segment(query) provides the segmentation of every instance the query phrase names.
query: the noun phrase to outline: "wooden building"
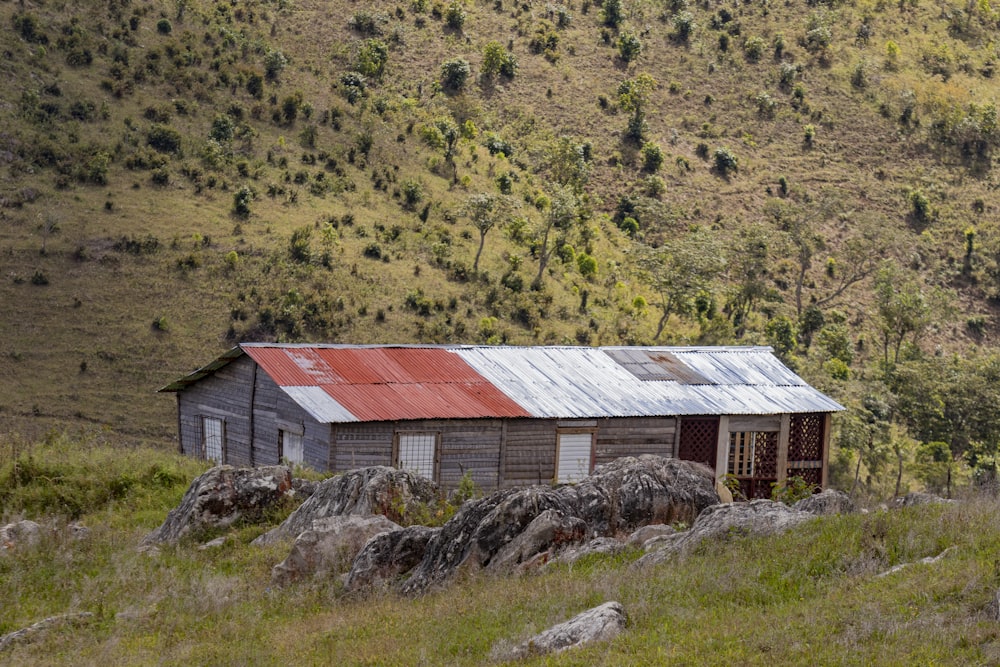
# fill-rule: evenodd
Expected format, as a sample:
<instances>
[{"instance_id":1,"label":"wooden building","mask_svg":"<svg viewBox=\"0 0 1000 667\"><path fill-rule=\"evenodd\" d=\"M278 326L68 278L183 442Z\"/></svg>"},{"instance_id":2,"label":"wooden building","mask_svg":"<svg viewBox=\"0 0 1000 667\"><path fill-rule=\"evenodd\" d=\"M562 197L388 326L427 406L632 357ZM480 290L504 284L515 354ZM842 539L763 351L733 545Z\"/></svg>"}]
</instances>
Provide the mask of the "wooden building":
<instances>
[{"instance_id":1,"label":"wooden building","mask_svg":"<svg viewBox=\"0 0 1000 667\"><path fill-rule=\"evenodd\" d=\"M450 489L467 473L484 489L539 483L572 482L613 458L648 453L699 461L715 469L718 477L736 475L747 497L768 497L773 483L795 474L823 488L826 483L831 413L844 408L804 382L764 347L600 347L386 346L244 344L160 390L177 394L180 450L185 454L237 465L265 465L284 461L337 471L376 464L409 468Z\"/></svg>"}]
</instances>

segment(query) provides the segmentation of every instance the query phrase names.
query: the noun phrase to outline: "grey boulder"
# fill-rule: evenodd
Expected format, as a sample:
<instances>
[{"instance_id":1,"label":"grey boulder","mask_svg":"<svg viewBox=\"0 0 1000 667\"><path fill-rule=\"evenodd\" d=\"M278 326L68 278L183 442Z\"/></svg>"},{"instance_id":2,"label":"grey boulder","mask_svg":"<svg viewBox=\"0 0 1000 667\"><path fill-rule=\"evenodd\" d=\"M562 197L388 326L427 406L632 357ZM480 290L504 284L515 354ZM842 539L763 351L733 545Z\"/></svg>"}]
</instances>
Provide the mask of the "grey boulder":
<instances>
[{"instance_id":1,"label":"grey boulder","mask_svg":"<svg viewBox=\"0 0 1000 667\"><path fill-rule=\"evenodd\" d=\"M309 498L301 505L279 526L255 539L252 544L259 545L268 544L283 539L290 539L311 528L315 520L333 516L352 515L362 516L383 515L394 521L400 521L405 514L436 499L437 490L434 484L425 478L407 471L383 466L373 466L354 470L329 478L317 484Z\"/></svg>"},{"instance_id":2,"label":"grey boulder","mask_svg":"<svg viewBox=\"0 0 1000 667\"><path fill-rule=\"evenodd\" d=\"M548 629L517 646L510 653L509 658L519 659L531 656L558 653L572 648L600 641L607 641L619 635L626 627L627 619L621 604L617 602L608 602L583 612L572 618Z\"/></svg>"},{"instance_id":3,"label":"grey boulder","mask_svg":"<svg viewBox=\"0 0 1000 667\"><path fill-rule=\"evenodd\" d=\"M311 529L299 533L286 559L272 568L272 583L282 586L307 577L346 571L357 554L369 539L378 534L399 529L398 525L383 516L360 517L356 516L335 516L314 520Z\"/></svg>"},{"instance_id":4,"label":"grey boulder","mask_svg":"<svg viewBox=\"0 0 1000 667\"><path fill-rule=\"evenodd\" d=\"M161 543L173 543L192 532L196 533L202 530L228 527L240 519L259 520L265 510L292 492L291 470L285 466L274 466L255 468L238 468L226 465L212 468L194 480L177 507L169 512L163 524L144 538L140 546L146 547Z\"/></svg>"}]
</instances>

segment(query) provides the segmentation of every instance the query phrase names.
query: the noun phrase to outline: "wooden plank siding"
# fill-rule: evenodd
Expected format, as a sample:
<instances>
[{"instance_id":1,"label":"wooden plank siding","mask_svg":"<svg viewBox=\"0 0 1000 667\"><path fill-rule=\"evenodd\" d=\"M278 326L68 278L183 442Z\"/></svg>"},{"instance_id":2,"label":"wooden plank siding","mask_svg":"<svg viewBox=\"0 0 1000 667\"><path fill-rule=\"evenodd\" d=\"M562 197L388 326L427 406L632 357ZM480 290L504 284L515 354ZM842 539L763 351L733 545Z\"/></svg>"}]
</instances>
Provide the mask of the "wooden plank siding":
<instances>
[{"instance_id":1,"label":"wooden plank siding","mask_svg":"<svg viewBox=\"0 0 1000 667\"><path fill-rule=\"evenodd\" d=\"M638 456L644 454L652 454L670 458L675 456L674 446L676 426L676 418L609 418L598 422L595 465L600 465L625 456Z\"/></svg>"},{"instance_id":2,"label":"wooden plank siding","mask_svg":"<svg viewBox=\"0 0 1000 667\"><path fill-rule=\"evenodd\" d=\"M333 449L333 471L340 472L357 468L378 465L388 466L392 464L392 453L394 424L386 422L376 423L354 423L338 424L334 434L336 439Z\"/></svg>"},{"instance_id":3,"label":"wooden plank siding","mask_svg":"<svg viewBox=\"0 0 1000 667\"><path fill-rule=\"evenodd\" d=\"M204 456L202 445L202 418L207 416L222 419L224 424L224 462L236 465L252 465L249 438L249 405L253 371L253 361L241 358L178 394L178 402L181 450L186 454L200 458Z\"/></svg>"},{"instance_id":4,"label":"wooden plank siding","mask_svg":"<svg viewBox=\"0 0 1000 667\"><path fill-rule=\"evenodd\" d=\"M512 419L507 422L506 455L503 464L503 487L510 487L550 483L555 475L556 440L557 426L556 420L532 419Z\"/></svg>"},{"instance_id":5,"label":"wooden plank siding","mask_svg":"<svg viewBox=\"0 0 1000 667\"><path fill-rule=\"evenodd\" d=\"M325 470L329 467L330 427L317 421L296 403L265 373L258 372L256 378L254 416L254 461L256 465L271 465L279 463L279 429L302 435L303 451L303 463L318 470Z\"/></svg>"}]
</instances>

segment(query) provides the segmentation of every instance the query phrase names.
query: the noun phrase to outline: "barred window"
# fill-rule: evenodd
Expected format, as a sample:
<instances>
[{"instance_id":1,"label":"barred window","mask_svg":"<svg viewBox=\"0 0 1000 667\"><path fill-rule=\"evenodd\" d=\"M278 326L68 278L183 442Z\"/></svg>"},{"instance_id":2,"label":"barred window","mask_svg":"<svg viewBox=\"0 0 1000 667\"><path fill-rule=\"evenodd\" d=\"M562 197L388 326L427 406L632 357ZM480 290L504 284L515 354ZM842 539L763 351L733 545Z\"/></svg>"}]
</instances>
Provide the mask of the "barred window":
<instances>
[{"instance_id":1,"label":"barred window","mask_svg":"<svg viewBox=\"0 0 1000 667\"><path fill-rule=\"evenodd\" d=\"M397 434L397 451L395 467L413 472L433 481L437 481L437 453L439 437L437 433L423 432Z\"/></svg>"}]
</instances>

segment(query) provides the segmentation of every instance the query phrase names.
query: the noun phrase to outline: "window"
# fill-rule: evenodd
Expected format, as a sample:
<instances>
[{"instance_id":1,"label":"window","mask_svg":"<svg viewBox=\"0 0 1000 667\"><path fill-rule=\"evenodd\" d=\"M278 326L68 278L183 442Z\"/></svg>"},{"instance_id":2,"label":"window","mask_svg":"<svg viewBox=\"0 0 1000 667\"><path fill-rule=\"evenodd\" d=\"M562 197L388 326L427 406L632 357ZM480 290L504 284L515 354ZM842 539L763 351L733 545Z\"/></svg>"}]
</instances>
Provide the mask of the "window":
<instances>
[{"instance_id":1,"label":"window","mask_svg":"<svg viewBox=\"0 0 1000 667\"><path fill-rule=\"evenodd\" d=\"M395 467L413 472L433 481L437 481L438 433L423 432L421 433L397 433L397 441L395 461Z\"/></svg>"},{"instance_id":2,"label":"window","mask_svg":"<svg viewBox=\"0 0 1000 667\"><path fill-rule=\"evenodd\" d=\"M740 477L752 477L754 473L754 460L758 434L754 432L730 432L730 438L728 464L728 473Z\"/></svg>"},{"instance_id":3,"label":"window","mask_svg":"<svg viewBox=\"0 0 1000 667\"><path fill-rule=\"evenodd\" d=\"M590 474L593 468L593 450L594 432L558 432L557 438L556 483L562 483L576 482Z\"/></svg>"},{"instance_id":4,"label":"window","mask_svg":"<svg viewBox=\"0 0 1000 667\"><path fill-rule=\"evenodd\" d=\"M279 464L282 460L286 460L292 464L300 464L304 462L304 456L303 439L302 435L288 430L280 429L278 435L278 454Z\"/></svg>"},{"instance_id":5,"label":"window","mask_svg":"<svg viewBox=\"0 0 1000 667\"><path fill-rule=\"evenodd\" d=\"M224 424L222 419L210 417L202 417L203 439L203 454L205 458L221 464L225 462L225 447Z\"/></svg>"}]
</instances>

